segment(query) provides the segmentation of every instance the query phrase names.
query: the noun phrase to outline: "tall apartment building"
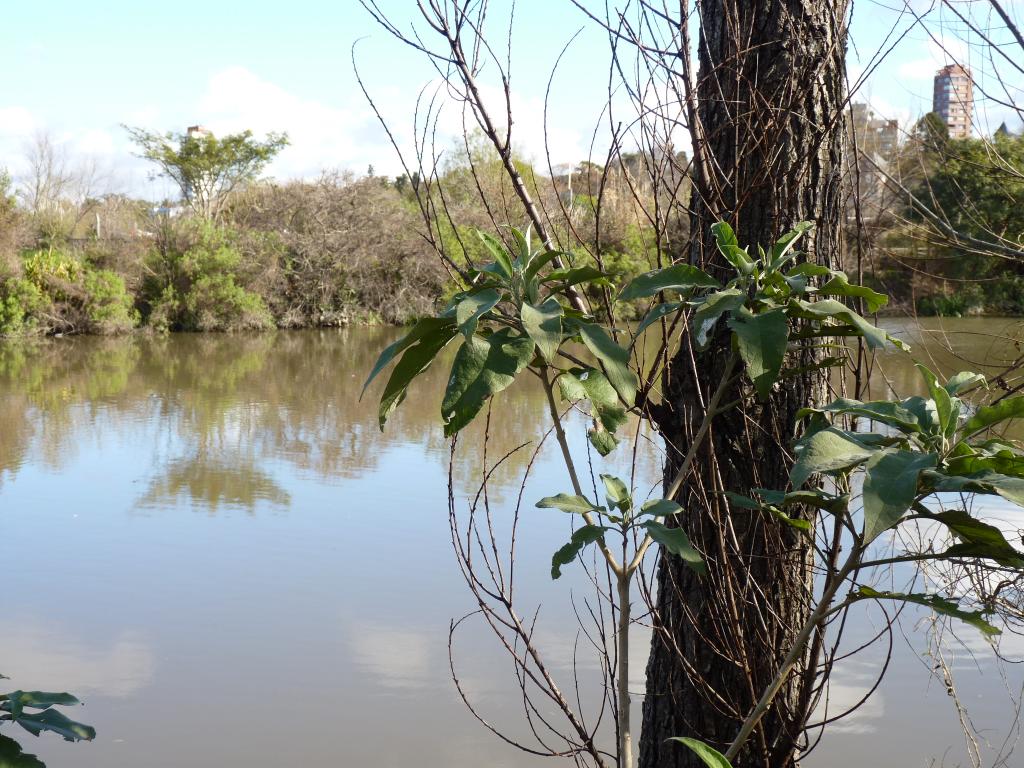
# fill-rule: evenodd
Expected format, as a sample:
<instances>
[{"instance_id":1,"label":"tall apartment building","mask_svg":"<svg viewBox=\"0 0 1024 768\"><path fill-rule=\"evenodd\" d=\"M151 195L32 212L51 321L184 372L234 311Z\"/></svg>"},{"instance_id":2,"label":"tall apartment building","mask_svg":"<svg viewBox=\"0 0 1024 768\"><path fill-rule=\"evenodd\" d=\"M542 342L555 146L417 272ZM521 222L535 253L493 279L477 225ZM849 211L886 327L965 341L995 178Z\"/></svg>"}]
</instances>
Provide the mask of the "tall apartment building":
<instances>
[{"instance_id":1,"label":"tall apartment building","mask_svg":"<svg viewBox=\"0 0 1024 768\"><path fill-rule=\"evenodd\" d=\"M933 111L941 117L947 126L951 138L969 138L972 133L973 109L973 83L969 70L957 64L952 64L944 67L937 72L934 79L933 102Z\"/></svg>"}]
</instances>

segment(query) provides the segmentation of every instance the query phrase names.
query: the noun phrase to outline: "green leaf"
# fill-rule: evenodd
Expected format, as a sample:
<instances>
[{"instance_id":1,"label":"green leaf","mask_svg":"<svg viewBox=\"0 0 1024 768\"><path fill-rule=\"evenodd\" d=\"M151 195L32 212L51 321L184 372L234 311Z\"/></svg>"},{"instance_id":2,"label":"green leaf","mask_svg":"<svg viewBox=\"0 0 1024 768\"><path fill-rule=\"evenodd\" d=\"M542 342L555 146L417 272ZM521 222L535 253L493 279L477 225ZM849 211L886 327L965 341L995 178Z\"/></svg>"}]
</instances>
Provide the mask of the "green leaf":
<instances>
[{"instance_id":1,"label":"green leaf","mask_svg":"<svg viewBox=\"0 0 1024 768\"><path fill-rule=\"evenodd\" d=\"M0 768L46 768L45 764L34 755L24 753L21 746L13 739L6 736L0 735Z\"/></svg>"},{"instance_id":2,"label":"green leaf","mask_svg":"<svg viewBox=\"0 0 1024 768\"><path fill-rule=\"evenodd\" d=\"M378 412L379 425L382 431L389 416L405 398L409 384L426 369L455 335L454 325L450 323L439 327L430 335L425 335L415 344L406 350L394 368L386 384L379 403Z\"/></svg>"},{"instance_id":3,"label":"green leaf","mask_svg":"<svg viewBox=\"0 0 1024 768\"><path fill-rule=\"evenodd\" d=\"M830 512L839 512L845 510L849 500L848 496L836 496L819 489L798 490L784 493L780 491L759 488L755 488L751 490L770 504L781 507L800 505L812 507Z\"/></svg>"},{"instance_id":4,"label":"green leaf","mask_svg":"<svg viewBox=\"0 0 1024 768\"><path fill-rule=\"evenodd\" d=\"M554 508L569 513L581 514L593 511L604 511L604 508L592 503L583 496L560 493L554 496L543 498L534 505L538 508Z\"/></svg>"},{"instance_id":5,"label":"green leaf","mask_svg":"<svg viewBox=\"0 0 1024 768\"><path fill-rule=\"evenodd\" d=\"M593 427L588 430L588 439L592 445L602 457L606 456L612 452L618 444L617 438L602 425L600 421L595 420Z\"/></svg>"},{"instance_id":6,"label":"green leaf","mask_svg":"<svg viewBox=\"0 0 1024 768\"><path fill-rule=\"evenodd\" d=\"M510 386L520 372L527 366L533 355L535 346L532 339L522 336L513 336L510 329L503 329L485 338L474 336L464 342L455 358L441 408L445 436L451 436L467 425L478 413L489 398Z\"/></svg>"},{"instance_id":7,"label":"green leaf","mask_svg":"<svg viewBox=\"0 0 1024 768\"><path fill-rule=\"evenodd\" d=\"M1003 450L994 455L972 454L953 457L947 460L944 473L951 475L971 476L984 472L992 472L1017 478L1024 478L1024 456Z\"/></svg>"},{"instance_id":8,"label":"green leaf","mask_svg":"<svg viewBox=\"0 0 1024 768\"><path fill-rule=\"evenodd\" d=\"M836 300L826 300L811 302L800 300L795 301L800 307L813 317L818 318L834 318L853 327L864 339L869 348L880 349L884 347L887 339L892 340L886 332L873 325L861 316Z\"/></svg>"},{"instance_id":9,"label":"green leaf","mask_svg":"<svg viewBox=\"0 0 1024 768\"><path fill-rule=\"evenodd\" d=\"M998 528L973 517L963 510L952 510L923 516L942 522L963 543L952 547L942 554L947 557L981 557L991 559L1006 567L1024 568L1024 554L1013 548Z\"/></svg>"},{"instance_id":10,"label":"green leaf","mask_svg":"<svg viewBox=\"0 0 1024 768\"><path fill-rule=\"evenodd\" d=\"M729 320L728 325L736 335L740 355L746 365L748 375L753 382L759 398L763 401L767 399L780 373L788 342L789 330L788 320L780 308L756 315L742 310L735 312Z\"/></svg>"},{"instance_id":11,"label":"green leaf","mask_svg":"<svg viewBox=\"0 0 1024 768\"><path fill-rule=\"evenodd\" d=\"M543 267L558 257L563 256L569 258L570 254L560 251L554 250L550 250L534 256L524 271L524 281L529 282L535 277Z\"/></svg>"},{"instance_id":12,"label":"green leaf","mask_svg":"<svg viewBox=\"0 0 1024 768\"><path fill-rule=\"evenodd\" d=\"M915 500L921 472L936 466L937 455L900 450L886 449L875 454L866 463L863 490L864 520L864 543L869 543L882 533L897 524Z\"/></svg>"},{"instance_id":13,"label":"green leaf","mask_svg":"<svg viewBox=\"0 0 1024 768\"><path fill-rule=\"evenodd\" d=\"M651 325L657 322L662 318L676 312L685 306L685 302L668 302L656 305L647 314L634 332L634 337L637 338Z\"/></svg>"},{"instance_id":14,"label":"green leaf","mask_svg":"<svg viewBox=\"0 0 1024 768\"><path fill-rule=\"evenodd\" d=\"M873 455L875 451L862 443L848 433L833 427L828 427L803 437L795 446L798 456L793 468L790 479L793 489L797 490L801 488L809 477L816 473L828 473L848 469L863 462Z\"/></svg>"},{"instance_id":15,"label":"green leaf","mask_svg":"<svg viewBox=\"0 0 1024 768\"><path fill-rule=\"evenodd\" d=\"M68 693L59 693L36 691L24 691L18 690L4 694L0 694L0 701L4 710L10 712L16 716L20 715L24 707L46 709L55 705L73 706L81 703L76 697Z\"/></svg>"},{"instance_id":16,"label":"green leaf","mask_svg":"<svg viewBox=\"0 0 1024 768\"><path fill-rule=\"evenodd\" d=\"M797 240L804 234L814 228L814 222L808 221L802 221L794 225L793 229L785 234L775 243L770 252L768 268L768 272L776 272L796 254L789 254Z\"/></svg>"},{"instance_id":17,"label":"green leaf","mask_svg":"<svg viewBox=\"0 0 1024 768\"><path fill-rule=\"evenodd\" d=\"M753 261L744 249L740 248L735 233L728 223L721 221L711 226L711 231L715 237L717 248L741 275L748 275L752 271Z\"/></svg>"},{"instance_id":18,"label":"green leaf","mask_svg":"<svg viewBox=\"0 0 1024 768\"><path fill-rule=\"evenodd\" d=\"M964 424L963 429L965 436L972 435L1009 419L1024 417L1024 396L1003 399L994 405L980 407L968 421Z\"/></svg>"},{"instance_id":19,"label":"green leaf","mask_svg":"<svg viewBox=\"0 0 1024 768\"><path fill-rule=\"evenodd\" d=\"M987 386L987 381L985 376L979 373L964 371L956 374L948 379L945 388L950 395L957 395L966 389L976 386Z\"/></svg>"},{"instance_id":20,"label":"green leaf","mask_svg":"<svg viewBox=\"0 0 1024 768\"><path fill-rule=\"evenodd\" d=\"M925 366L919 363L914 363L924 380L934 403L938 421L939 433L949 435L954 431L959 413L959 401L955 402L946 389L938 384L937 378L933 372Z\"/></svg>"},{"instance_id":21,"label":"green leaf","mask_svg":"<svg viewBox=\"0 0 1024 768\"><path fill-rule=\"evenodd\" d=\"M836 415L847 415L862 416L877 422L886 424L906 433L913 433L922 432L917 417L900 403L889 401L878 401L862 402L854 399L840 398L821 408L804 408L797 412L797 419L801 419L813 413L828 413Z\"/></svg>"},{"instance_id":22,"label":"green leaf","mask_svg":"<svg viewBox=\"0 0 1024 768\"><path fill-rule=\"evenodd\" d=\"M721 288L719 282L703 271L689 264L676 264L666 268L645 273L637 277L625 286L618 298L622 300L628 300L649 297L663 291L685 292L697 287Z\"/></svg>"},{"instance_id":23,"label":"green leaf","mask_svg":"<svg viewBox=\"0 0 1024 768\"><path fill-rule=\"evenodd\" d=\"M655 499L645 502L640 509L639 514L644 515L650 515L654 517L668 517L677 514L682 511L681 506L673 501L665 499Z\"/></svg>"},{"instance_id":24,"label":"green leaf","mask_svg":"<svg viewBox=\"0 0 1024 768\"><path fill-rule=\"evenodd\" d=\"M523 304L521 310L521 318L523 326L529 336L533 339L544 358L549 362L553 360L557 352L562 339L562 306L553 298L549 298L539 307L535 307L527 303Z\"/></svg>"},{"instance_id":25,"label":"green leaf","mask_svg":"<svg viewBox=\"0 0 1024 768\"><path fill-rule=\"evenodd\" d=\"M638 384L637 375L629 368L629 352L612 339L601 326L591 323L579 323L578 326L584 343L590 351L603 365L608 380L627 406L632 406L635 400Z\"/></svg>"},{"instance_id":26,"label":"green leaf","mask_svg":"<svg viewBox=\"0 0 1024 768\"><path fill-rule=\"evenodd\" d=\"M592 282L596 284L608 284L607 274L595 267L588 266L553 271L544 277L542 281L546 284L551 283L562 283L562 289L584 282Z\"/></svg>"},{"instance_id":27,"label":"green leaf","mask_svg":"<svg viewBox=\"0 0 1024 768\"><path fill-rule=\"evenodd\" d=\"M510 280L513 274L512 261L502 242L488 233L478 230L477 231L478 236L492 256L495 259L494 268L484 267L482 271L490 272Z\"/></svg>"},{"instance_id":28,"label":"green leaf","mask_svg":"<svg viewBox=\"0 0 1024 768\"><path fill-rule=\"evenodd\" d=\"M522 270L529 261L531 256L531 229L529 226L525 233L513 227L512 232L513 236L517 243L519 254L515 262L515 266Z\"/></svg>"},{"instance_id":29,"label":"green leaf","mask_svg":"<svg viewBox=\"0 0 1024 768\"><path fill-rule=\"evenodd\" d=\"M551 573L552 579L558 579L561 575L561 567L572 563L583 548L587 545L603 539L604 534L609 528L603 526L585 525L572 534L570 542L563 546L553 555Z\"/></svg>"},{"instance_id":30,"label":"green leaf","mask_svg":"<svg viewBox=\"0 0 1024 768\"><path fill-rule=\"evenodd\" d=\"M497 290L489 289L469 296L460 302L456 308L456 323L460 332L467 338L473 335L476 331L478 320L500 302L501 297Z\"/></svg>"},{"instance_id":31,"label":"green leaf","mask_svg":"<svg viewBox=\"0 0 1024 768\"><path fill-rule=\"evenodd\" d=\"M938 595L897 593L885 591L878 591L862 585L854 596L858 598L887 599L917 604L927 607L940 614L956 618L978 628L987 636L1002 634L1000 630L984 620L985 613L980 611L975 612L961 610L956 601Z\"/></svg>"},{"instance_id":32,"label":"green leaf","mask_svg":"<svg viewBox=\"0 0 1024 768\"><path fill-rule=\"evenodd\" d=\"M699 759L709 768L733 768L730 762L718 751L699 740L686 737L673 737L668 740L683 744L696 754Z\"/></svg>"},{"instance_id":33,"label":"green leaf","mask_svg":"<svg viewBox=\"0 0 1024 768\"><path fill-rule=\"evenodd\" d=\"M918 396L913 396L904 400L900 404L903 409L912 414L917 420L922 430L927 434L934 435L940 431L940 419L935 401L930 398L925 398Z\"/></svg>"},{"instance_id":34,"label":"green leaf","mask_svg":"<svg viewBox=\"0 0 1024 768\"><path fill-rule=\"evenodd\" d=\"M363 386L360 398L369 385L384 368L399 354L412 345L427 337L435 336L452 324L452 319L431 317L420 320L409 332L383 350Z\"/></svg>"},{"instance_id":35,"label":"green leaf","mask_svg":"<svg viewBox=\"0 0 1024 768\"><path fill-rule=\"evenodd\" d=\"M605 487L607 496L607 502L610 507L615 507L624 513L628 512L632 505L631 493L625 483L620 479L611 475L601 473L600 477Z\"/></svg>"},{"instance_id":36,"label":"green leaf","mask_svg":"<svg viewBox=\"0 0 1024 768\"><path fill-rule=\"evenodd\" d=\"M956 492L963 491L998 495L1024 508L1024 479L1008 476L994 472L983 472L969 476L950 476L935 472L926 474L927 481L936 492Z\"/></svg>"},{"instance_id":37,"label":"green leaf","mask_svg":"<svg viewBox=\"0 0 1024 768\"><path fill-rule=\"evenodd\" d=\"M17 716L10 714L3 715L1 720L12 720L37 737L43 731L48 731L58 734L68 741L91 740L95 738L96 733L94 728L71 720L60 712L53 709L47 709L37 713L23 713Z\"/></svg>"},{"instance_id":38,"label":"green leaf","mask_svg":"<svg viewBox=\"0 0 1024 768\"><path fill-rule=\"evenodd\" d=\"M613 433L627 421L626 410L620 404L617 393L603 372L596 369L581 369L577 368L559 375L558 382L563 398L570 401L588 400L591 405L591 413L609 433Z\"/></svg>"},{"instance_id":39,"label":"green leaf","mask_svg":"<svg viewBox=\"0 0 1024 768\"><path fill-rule=\"evenodd\" d=\"M824 295L845 296L863 299L868 313L875 313L883 306L888 303L888 296L877 292L865 286L850 283L846 274L840 271L833 271L831 279L826 282L818 289L818 293Z\"/></svg>"},{"instance_id":40,"label":"green leaf","mask_svg":"<svg viewBox=\"0 0 1024 768\"><path fill-rule=\"evenodd\" d=\"M706 565L701 555L693 546L683 530L679 528L669 528L661 523L651 520L642 524L652 539L669 552L679 557L692 569L698 573L702 574L706 572Z\"/></svg>"},{"instance_id":41,"label":"green leaf","mask_svg":"<svg viewBox=\"0 0 1024 768\"><path fill-rule=\"evenodd\" d=\"M727 490L724 494L732 506L744 509L753 510L759 510L763 507L759 502L749 497Z\"/></svg>"},{"instance_id":42,"label":"green leaf","mask_svg":"<svg viewBox=\"0 0 1024 768\"><path fill-rule=\"evenodd\" d=\"M699 304L693 318L693 332L698 348L703 349L707 346L712 331L715 325L724 313L734 311L745 304L746 295L742 290L730 288L709 295Z\"/></svg>"}]
</instances>

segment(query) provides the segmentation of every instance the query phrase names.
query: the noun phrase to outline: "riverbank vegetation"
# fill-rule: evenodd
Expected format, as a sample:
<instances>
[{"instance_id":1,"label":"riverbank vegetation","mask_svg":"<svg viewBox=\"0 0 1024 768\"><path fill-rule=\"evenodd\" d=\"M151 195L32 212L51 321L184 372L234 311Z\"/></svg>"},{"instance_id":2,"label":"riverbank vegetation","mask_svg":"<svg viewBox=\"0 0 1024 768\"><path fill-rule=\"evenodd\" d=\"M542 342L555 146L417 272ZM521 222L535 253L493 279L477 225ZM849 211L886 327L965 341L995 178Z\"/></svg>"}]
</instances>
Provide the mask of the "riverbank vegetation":
<instances>
[{"instance_id":1,"label":"riverbank vegetation","mask_svg":"<svg viewBox=\"0 0 1024 768\"><path fill-rule=\"evenodd\" d=\"M498 156L479 140L469 140L461 156L447 163L428 192L417 177L325 172L317 180L282 182L253 178L224 185L223 199L207 193L201 206L168 202L156 205L121 195L79 191L54 157L60 150L44 137L31 146L30 153L49 155L49 161L29 163L42 174L61 177L14 184L9 175L0 180L0 335L115 334L139 328L155 331L226 331L335 326L357 323L405 324L433 312L438 304L457 290L456 271L478 259L482 248L471 232L474 227L492 227L496 216L513 222L527 217L506 183ZM569 257L577 266L594 266L593 254L598 252L608 273L627 279L650 268L656 251L652 228L644 222L624 188L636 182L625 172L605 179L606 202L597 236ZM515 160L536 195L568 228L595 216L592 196L573 192L573 184L593 191L601 181L602 169L585 165L560 175L542 176L529 162ZM446 206L446 225L427 235L420 231L420 205ZM480 205L477 185L485 186L488 199L509 201L502 212ZM210 140L171 135L185 157L190 143ZM448 265L437 258L435 240L454 258ZM156 136L145 134L147 154L159 153ZM223 138L237 149L238 135ZM161 168L171 162L161 154Z\"/></svg>"},{"instance_id":2,"label":"riverbank vegetation","mask_svg":"<svg viewBox=\"0 0 1024 768\"><path fill-rule=\"evenodd\" d=\"M95 179L73 167L58 145L43 135L26 149L31 174L17 180L0 174L0 335L115 334L141 328L153 331L226 331L339 326L351 323L404 324L429 314L459 289L458 271L484 257L473 230L528 219L498 155L482 134L471 135L426 181L416 172L395 177L328 171L315 180L282 182L259 178L259 172L288 141L281 135L258 142L248 132L222 137L157 134L130 128L147 157L182 189L181 202L153 203L105 191ZM1019 241L1024 228L1017 203L1024 189L1024 138L1002 131L991 139L950 139L930 116L884 153L867 146L862 196L846 205L847 250L864 254L864 281L892 296L891 311L929 315L1024 315L1024 278ZM627 280L680 256L689 231L685 206L667 206L665 196L685 203L690 183L687 174L662 180L656 196L650 178L659 175L656 152L626 154L608 168L588 162L544 170L520 156L511 161L554 230L582 234L569 256L572 267L598 268L615 279ZM203 177L201 162L218 181L195 196L187 192ZM659 208L676 221L654 222L643 211ZM637 307L628 304L615 308L623 320L635 319ZM423 208L436 212L431 232L423 231ZM686 167L685 155L673 151L672 168Z\"/></svg>"}]
</instances>

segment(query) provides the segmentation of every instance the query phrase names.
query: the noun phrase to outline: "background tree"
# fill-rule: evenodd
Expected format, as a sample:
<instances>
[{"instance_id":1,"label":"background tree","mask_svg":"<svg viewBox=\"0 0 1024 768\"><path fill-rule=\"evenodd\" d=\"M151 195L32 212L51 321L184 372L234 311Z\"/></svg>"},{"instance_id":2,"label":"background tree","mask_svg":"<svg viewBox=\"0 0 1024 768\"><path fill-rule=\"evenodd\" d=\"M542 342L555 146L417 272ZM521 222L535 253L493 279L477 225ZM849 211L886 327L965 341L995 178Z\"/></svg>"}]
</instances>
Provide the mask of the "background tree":
<instances>
[{"instance_id":1,"label":"background tree","mask_svg":"<svg viewBox=\"0 0 1024 768\"><path fill-rule=\"evenodd\" d=\"M159 134L142 128L124 126L140 151L139 156L154 163L158 168L156 175L171 179L179 188L183 199L197 216L209 220L217 220L231 194L245 184L256 179L273 158L289 143L285 133L269 133L264 141L255 140L249 130L219 138L208 132L196 132Z\"/></svg>"}]
</instances>

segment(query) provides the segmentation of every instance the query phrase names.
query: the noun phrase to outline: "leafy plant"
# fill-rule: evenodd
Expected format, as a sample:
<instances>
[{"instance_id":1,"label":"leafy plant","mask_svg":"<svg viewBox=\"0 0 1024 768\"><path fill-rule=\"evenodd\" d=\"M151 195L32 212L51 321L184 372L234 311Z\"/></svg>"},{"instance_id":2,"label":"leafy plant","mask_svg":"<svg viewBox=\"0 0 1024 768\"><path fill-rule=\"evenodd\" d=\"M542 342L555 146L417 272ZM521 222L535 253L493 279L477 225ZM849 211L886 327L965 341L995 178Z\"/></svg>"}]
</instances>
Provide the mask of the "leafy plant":
<instances>
[{"instance_id":1,"label":"leafy plant","mask_svg":"<svg viewBox=\"0 0 1024 768\"><path fill-rule=\"evenodd\" d=\"M439 413L446 437L455 435L526 370L535 375L544 387L554 430L573 489L541 500L537 505L580 516L582 523L552 558L553 579L587 547L596 545L618 585L618 708L621 761L629 765L631 747L628 682L629 595L632 578L653 543L681 559L700 574L706 564L681 527L685 514L674 500L715 418L738 404L724 398L745 380L751 396L766 401L782 378L804 369L793 347L843 336L859 337L871 349L903 344L835 298L858 299L872 312L886 303L886 296L851 282L843 272L804 262L794 246L811 225L803 222L757 256L740 247L731 227L722 221L713 228L717 247L734 270L725 283L690 264L677 264L637 276L618 292L615 301L628 302L658 298L632 332L604 325L586 306L577 289L612 288L610 276L593 266L562 267L563 252L534 249L529 232L510 231L511 248L487 233L478 234L492 261L469 274L471 283L454 296L438 316L425 318L382 352L363 389L390 366L377 411L382 429L414 380L430 366L450 343L459 339ZM629 413L643 415L643 395L651 386L634 371L633 354L641 335L658 322L675 327L681 319L689 329L692 344L704 348L715 334L729 333L732 350L722 381L709 399L705 414L674 479L666 486L665 497L637 504L624 480L601 474L606 493L605 504L592 503L585 494L563 430L555 392L565 401L586 405L592 421L588 434L592 446L602 457L614 450ZM872 460L874 483L870 533L896 517L914 473L936 466L928 457L889 452L862 443L860 438L823 424L805 442L794 474L800 485L816 472L851 470ZM753 509L768 509L780 521L806 531L812 523L786 514L786 507L796 504L834 511L843 497L795 488L792 494L765 491L760 501L732 492L732 500ZM837 365L842 356L815 361L815 367ZM868 411L892 406L861 404ZM606 539L622 538L613 548Z\"/></svg>"},{"instance_id":2,"label":"leafy plant","mask_svg":"<svg viewBox=\"0 0 1024 768\"><path fill-rule=\"evenodd\" d=\"M34 736L39 736L43 731L55 733L67 741L91 740L95 738L96 733L94 728L72 720L53 707L62 706L74 706L81 703L77 698L67 693L16 690L8 693L0 694L0 722L15 722ZM7 768L45 768L45 764L33 755L24 754L16 740L0 735L0 766Z\"/></svg>"}]
</instances>

